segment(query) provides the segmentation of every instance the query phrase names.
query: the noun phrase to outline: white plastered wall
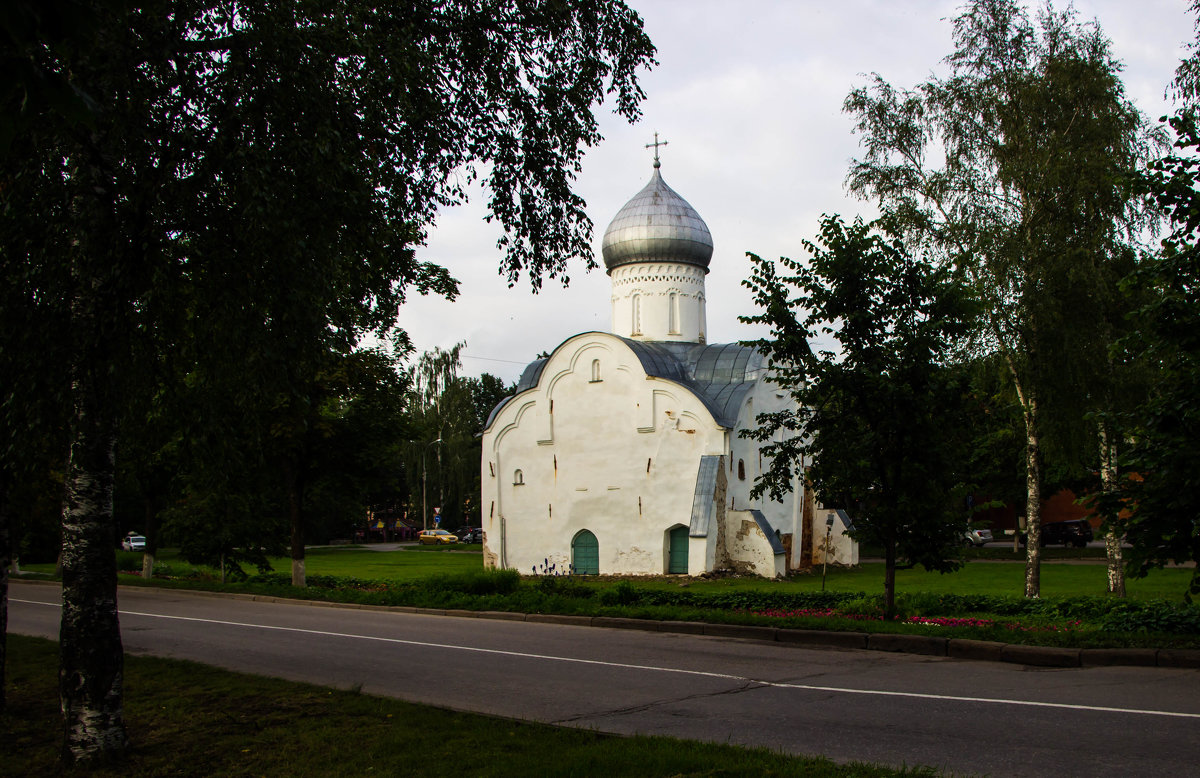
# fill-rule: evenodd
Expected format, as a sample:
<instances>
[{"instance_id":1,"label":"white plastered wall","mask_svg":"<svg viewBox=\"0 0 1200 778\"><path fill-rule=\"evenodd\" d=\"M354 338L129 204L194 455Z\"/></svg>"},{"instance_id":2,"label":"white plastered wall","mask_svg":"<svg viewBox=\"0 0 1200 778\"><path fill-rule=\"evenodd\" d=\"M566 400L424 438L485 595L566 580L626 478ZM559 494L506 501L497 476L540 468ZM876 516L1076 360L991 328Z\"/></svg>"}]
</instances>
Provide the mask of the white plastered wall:
<instances>
[{"instance_id":1,"label":"white plastered wall","mask_svg":"<svg viewBox=\"0 0 1200 778\"><path fill-rule=\"evenodd\" d=\"M786 575L785 554L775 554L772 545L755 520L750 511L727 511L726 516L725 541L732 567L736 572L753 574L765 577L774 577Z\"/></svg>"},{"instance_id":2,"label":"white plastered wall","mask_svg":"<svg viewBox=\"0 0 1200 778\"><path fill-rule=\"evenodd\" d=\"M619 266L610 272L612 288L612 333L638 340L704 343L706 338L705 270L691 264L644 262Z\"/></svg>"},{"instance_id":3,"label":"white plastered wall","mask_svg":"<svg viewBox=\"0 0 1200 778\"><path fill-rule=\"evenodd\" d=\"M702 455L723 453L725 430L717 425L699 398L675 382L647 377L636 355L618 338L602 333L587 333L566 341L549 357L537 386L512 399L497 414L483 436L482 489L485 565L532 574L553 566L558 571L570 569L572 540L580 530L589 529L598 540L601 574L664 574L663 535L673 527L689 524L698 464ZM516 470L520 470L522 483L513 483ZM694 564L689 542L689 568Z\"/></svg>"},{"instance_id":4,"label":"white plastered wall","mask_svg":"<svg viewBox=\"0 0 1200 778\"><path fill-rule=\"evenodd\" d=\"M768 494L752 499L750 493L757 479L769 466L769 459L760 452L764 443L741 437L741 430L757 428L756 416L761 413L773 413L795 406L791 396L779 388L763 370L739 411L736 427L730 435L730 456L727 464L728 486L728 510L745 510L756 509L762 512L770 526L781 534L793 534L797 550L801 533L801 513L804 487L802 478L795 478L790 491L779 501L773 500Z\"/></svg>"},{"instance_id":5,"label":"white plastered wall","mask_svg":"<svg viewBox=\"0 0 1200 778\"><path fill-rule=\"evenodd\" d=\"M812 563L818 565L826 563L844 566L857 566L859 562L859 545L846 533L847 527L841 516L834 510L817 506L814 515L814 537ZM833 524L827 533L827 517L833 517ZM826 548L828 548L828 557L826 557ZM828 546L825 544L828 536Z\"/></svg>"}]
</instances>

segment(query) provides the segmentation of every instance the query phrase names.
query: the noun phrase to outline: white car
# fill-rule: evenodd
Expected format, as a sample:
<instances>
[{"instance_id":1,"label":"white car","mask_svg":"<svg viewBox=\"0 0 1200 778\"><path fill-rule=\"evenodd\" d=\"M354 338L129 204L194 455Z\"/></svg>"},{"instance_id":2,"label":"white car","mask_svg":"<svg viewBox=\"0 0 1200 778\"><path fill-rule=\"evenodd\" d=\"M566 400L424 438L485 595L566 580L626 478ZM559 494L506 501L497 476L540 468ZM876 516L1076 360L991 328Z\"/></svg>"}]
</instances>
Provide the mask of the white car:
<instances>
[{"instance_id":1,"label":"white car","mask_svg":"<svg viewBox=\"0 0 1200 778\"><path fill-rule=\"evenodd\" d=\"M123 550L130 551L144 551L146 546L146 538L140 535L132 534L126 536L122 541L121 546Z\"/></svg>"},{"instance_id":2,"label":"white car","mask_svg":"<svg viewBox=\"0 0 1200 778\"><path fill-rule=\"evenodd\" d=\"M990 529L986 529L968 528L964 534L964 544L968 544L977 547L981 547L994 539Z\"/></svg>"}]
</instances>

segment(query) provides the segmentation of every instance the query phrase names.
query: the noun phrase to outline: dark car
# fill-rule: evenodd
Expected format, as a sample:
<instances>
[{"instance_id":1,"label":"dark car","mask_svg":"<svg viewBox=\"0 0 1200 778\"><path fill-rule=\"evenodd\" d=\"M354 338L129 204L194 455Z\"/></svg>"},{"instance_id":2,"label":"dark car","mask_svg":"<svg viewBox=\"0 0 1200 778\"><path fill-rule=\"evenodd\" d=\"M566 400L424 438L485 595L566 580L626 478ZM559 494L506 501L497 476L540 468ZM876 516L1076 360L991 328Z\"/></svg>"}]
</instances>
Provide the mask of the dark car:
<instances>
[{"instance_id":1,"label":"dark car","mask_svg":"<svg viewBox=\"0 0 1200 778\"><path fill-rule=\"evenodd\" d=\"M1051 523L1042 525L1039 546L1056 545L1072 545L1082 548L1094 538L1093 531L1089 522L1082 519ZM1024 532L1021 536L1021 544L1025 545L1027 541Z\"/></svg>"},{"instance_id":2,"label":"dark car","mask_svg":"<svg viewBox=\"0 0 1200 778\"><path fill-rule=\"evenodd\" d=\"M468 544L481 543L483 536L483 531L479 528L475 528L473 529L468 529L460 536L460 542Z\"/></svg>"}]
</instances>

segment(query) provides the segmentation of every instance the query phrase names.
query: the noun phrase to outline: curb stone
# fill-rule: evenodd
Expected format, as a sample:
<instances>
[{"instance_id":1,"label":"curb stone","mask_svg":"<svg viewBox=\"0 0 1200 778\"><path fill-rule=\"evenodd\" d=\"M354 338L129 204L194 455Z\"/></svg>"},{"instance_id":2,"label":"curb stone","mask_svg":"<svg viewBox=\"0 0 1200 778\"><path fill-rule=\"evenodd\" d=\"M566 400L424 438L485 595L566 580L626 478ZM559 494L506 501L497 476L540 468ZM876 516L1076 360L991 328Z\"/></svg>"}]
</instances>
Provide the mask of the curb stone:
<instances>
[{"instance_id":1,"label":"curb stone","mask_svg":"<svg viewBox=\"0 0 1200 778\"><path fill-rule=\"evenodd\" d=\"M1011 644L1006 644L1001 653L1001 661L1044 667L1080 667L1080 649L1065 648Z\"/></svg>"},{"instance_id":2,"label":"curb stone","mask_svg":"<svg viewBox=\"0 0 1200 778\"><path fill-rule=\"evenodd\" d=\"M958 638L952 638L948 641L947 656L951 658L969 660L996 661L1002 661L1003 650L1008 644L1000 642Z\"/></svg>"},{"instance_id":3,"label":"curb stone","mask_svg":"<svg viewBox=\"0 0 1200 778\"><path fill-rule=\"evenodd\" d=\"M592 626L645 631L658 631L659 627L659 623L655 621L646 620L622 617L607 617L599 616L592 618L591 622Z\"/></svg>"},{"instance_id":4,"label":"curb stone","mask_svg":"<svg viewBox=\"0 0 1200 778\"><path fill-rule=\"evenodd\" d=\"M1146 666L1153 667L1157 665L1158 649L1113 649L1097 648L1099 649L1081 649L1081 664L1085 667L1118 666Z\"/></svg>"},{"instance_id":5,"label":"curb stone","mask_svg":"<svg viewBox=\"0 0 1200 778\"><path fill-rule=\"evenodd\" d=\"M1157 657L1157 667L1164 667L1192 669L1200 668L1200 650L1190 649L1159 649Z\"/></svg>"},{"instance_id":6,"label":"curb stone","mask_svg":"<svg viewBox=\"0 0 1200 778\"><path fill-rule=\"evenodd\" d=\"M779 630L776 637L777 642L799 645L816 648L829 648L838 649L843 648L867 650L868 638L867 633L808 630Z\"/></svg>"},{"instance_id":7,"label":"curb stone","mask_svg":"<svg viewBox=\"0 0 1200 778\"><path fill-rule=\"evenodd\" d=\"M938 656L947 656L947 638L921 635L895 634L888 633L882 634L868 634L867 643L868 650L886 651Z\"/></svg>"},{"instance_id":8,"label":"curb stone","mask_svg":"<svg viewBox=\"0 0 1200 778\"><path fill-rule=\"evenodd\" d=\"M702 622L678 621L661 621L657 622L659 631L664 632L690 634L704 634L704 628L706 625Z\"/></svg>"},{"instance_id":9,"label":"curb stone","mask_svg":"<svg viewBox=\"0 0 1200 778\"><path fill-rule=\"evenodd\" d=\"M703 635L710 636L741 638L747 638L760 640L775 641L777 638L778 628L754 625L709 624L705 623Z\"/></svg>"},{"instance_id":10,"label":"curb stone","mask_svg":"<svg viewBox=\"0 0 1200 778\"><path fill-rule=\"evenodd\" d=\"M580 626L592 626L593 621L592 617L572 615L556 614L526 614L525 621L528 622Z\"/></svg>"},{"instance_id":11,"label":"curb stone","mask_svg":"<svg viewBox=\"0 0 1200 778\"><path fill-rule=\"evenodd\" d=\"M517 612L499 611L481 611L477 613L477 617L483 619L518 621L526 621L526 614Z\"/></svg>"}]
</instances>

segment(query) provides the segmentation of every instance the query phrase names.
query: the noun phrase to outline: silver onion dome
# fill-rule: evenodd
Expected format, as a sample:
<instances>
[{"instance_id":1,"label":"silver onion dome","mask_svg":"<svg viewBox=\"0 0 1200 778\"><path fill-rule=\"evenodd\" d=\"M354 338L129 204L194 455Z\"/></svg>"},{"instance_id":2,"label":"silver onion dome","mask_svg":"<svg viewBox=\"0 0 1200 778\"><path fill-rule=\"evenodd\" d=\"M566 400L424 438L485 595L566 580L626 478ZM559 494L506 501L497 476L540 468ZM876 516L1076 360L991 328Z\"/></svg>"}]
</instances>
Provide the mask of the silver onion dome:
<instances>
[{"instance_id":1,"label":"silver onion dome","mask_svg":"<svg viewBox=\"0 0 1200 778\"><path fill-rule=\"evenodd\" d=\"M713 251L713 242L708 228L695 209L664 182L656 162L653 174L648 184L619 211L605 231L602 242L602 252L605 265L610 272L617 267L642 262L680 262L698 266L707 271Z\"/></svg>"}]
</instances>

